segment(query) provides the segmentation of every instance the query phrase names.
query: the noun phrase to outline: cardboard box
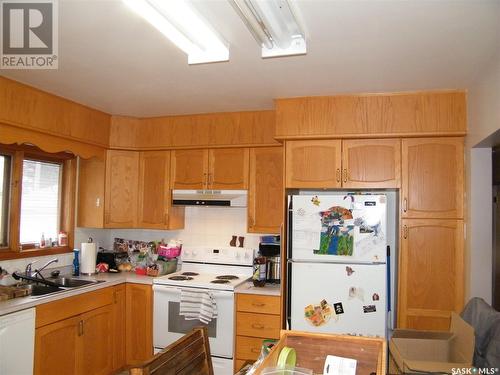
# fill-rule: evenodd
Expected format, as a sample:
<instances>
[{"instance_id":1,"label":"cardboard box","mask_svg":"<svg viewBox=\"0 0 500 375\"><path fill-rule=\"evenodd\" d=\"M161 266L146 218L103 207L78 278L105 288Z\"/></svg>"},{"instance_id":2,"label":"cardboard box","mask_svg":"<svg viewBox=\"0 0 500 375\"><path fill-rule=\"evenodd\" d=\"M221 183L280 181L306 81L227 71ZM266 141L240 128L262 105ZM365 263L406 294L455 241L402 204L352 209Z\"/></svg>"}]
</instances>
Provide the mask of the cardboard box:
<instances>
[{"instance_id":1,"label":"cardboard box","mask_svg":"<svg viewBox=\"0 0 500 375\"><path fill-rule=\"evenodd\" d=\"M440 372L445 373L452 373L452 368L458 368L471 367L473 358L474 348L474 329L456 314L452 313L451 318L450 331L424 331L399 329L395 330L389 344L390 356L390 373Z\"/></svg>"}]
</instances>

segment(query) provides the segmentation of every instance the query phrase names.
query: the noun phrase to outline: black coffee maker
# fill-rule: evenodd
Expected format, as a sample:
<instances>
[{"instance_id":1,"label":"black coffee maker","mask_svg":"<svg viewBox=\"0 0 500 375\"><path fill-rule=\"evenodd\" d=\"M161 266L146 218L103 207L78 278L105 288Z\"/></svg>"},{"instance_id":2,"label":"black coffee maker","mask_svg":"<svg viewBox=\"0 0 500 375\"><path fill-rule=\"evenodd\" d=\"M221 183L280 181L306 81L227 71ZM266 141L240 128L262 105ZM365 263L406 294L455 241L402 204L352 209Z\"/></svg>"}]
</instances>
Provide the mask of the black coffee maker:
<instances>
[{"instance_id":1,"label":"black coffee maker","mask_svg":"<svg viewBox=\"0 0 500 375\"><path fill-rule=\"evenodd\" d=\"M262 256L266 257L266 283L272 283L279 284L281 279L281 264L280 251L281 247L279 242L269 243L265 243L261 242L259 245L259 251Z\"/></svg>"}]
</instances>

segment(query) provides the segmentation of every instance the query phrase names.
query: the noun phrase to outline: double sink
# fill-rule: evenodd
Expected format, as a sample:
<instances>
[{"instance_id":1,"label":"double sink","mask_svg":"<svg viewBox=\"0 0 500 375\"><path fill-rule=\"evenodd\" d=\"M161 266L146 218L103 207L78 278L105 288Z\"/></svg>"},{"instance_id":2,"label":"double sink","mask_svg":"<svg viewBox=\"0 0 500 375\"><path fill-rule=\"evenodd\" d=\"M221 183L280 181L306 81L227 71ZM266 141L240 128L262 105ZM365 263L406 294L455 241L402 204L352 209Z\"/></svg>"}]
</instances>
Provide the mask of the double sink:
<instances>
[{"instance_id":1,"label":"double sink","mask_svg":"<svg viewBox=\"0 0 500 375\"><path fill-rule=\"evenodd\" d=\"M87 280L75 278L67 277L57 277L55 278L47 278L43 280L40 280L40 283L37 282L21 285L18 288L27 289L29 295L33 297L37 297L64 291L96 284L104 282L103 280Z\"/></svg>"}]
</instances>

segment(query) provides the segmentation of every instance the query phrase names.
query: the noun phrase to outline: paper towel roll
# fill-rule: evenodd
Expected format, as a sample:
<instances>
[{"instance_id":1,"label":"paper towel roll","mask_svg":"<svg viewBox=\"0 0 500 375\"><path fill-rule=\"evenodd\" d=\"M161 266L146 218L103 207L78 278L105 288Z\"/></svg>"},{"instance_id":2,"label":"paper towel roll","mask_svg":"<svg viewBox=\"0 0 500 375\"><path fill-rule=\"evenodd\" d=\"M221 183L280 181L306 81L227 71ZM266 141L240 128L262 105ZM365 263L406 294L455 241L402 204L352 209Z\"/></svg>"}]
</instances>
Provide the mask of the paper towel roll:
<instances>
[{"instance_id":1,"label":"paper towel roll","mask_svg":"<svg viewBox=\"0 0 500 375\"><path fill-rule=\"evenodd\" d=\"M96 243L81 243L80 262L80 273L87 275L96 274L96 258L97 254Z\"/></svg>"}]
</instances>

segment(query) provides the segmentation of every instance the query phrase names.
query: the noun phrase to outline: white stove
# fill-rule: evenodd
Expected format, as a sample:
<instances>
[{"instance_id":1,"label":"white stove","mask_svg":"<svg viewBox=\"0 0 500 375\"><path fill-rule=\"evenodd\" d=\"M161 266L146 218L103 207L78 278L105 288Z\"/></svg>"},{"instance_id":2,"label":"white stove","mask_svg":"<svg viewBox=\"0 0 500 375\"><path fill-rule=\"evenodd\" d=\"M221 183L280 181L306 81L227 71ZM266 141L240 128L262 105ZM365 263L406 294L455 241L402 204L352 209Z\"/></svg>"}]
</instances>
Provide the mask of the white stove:
<instances>
[{"instance_id":1,"label":"white stove","mask_svg":"<svg viewBox=\"0 0 500 375\"><path fill-rule=\"evenodd\" d=\"M203 325L207 326L214 369L214 375L233 375L234 331L234 291L236 287L251 278L255 253L255 249L231 247L192 247L183 249L181 255L181 269L175 273L153 279L154 301L154 330L153 339L156 352L172 343L197 326ZM180 306L180 298L182 290L204 290L214 298L217 308L217 318L211 320L208 324L204 324L197 320L186 320L179 314Z\"/></svg>"}]
</instances>

